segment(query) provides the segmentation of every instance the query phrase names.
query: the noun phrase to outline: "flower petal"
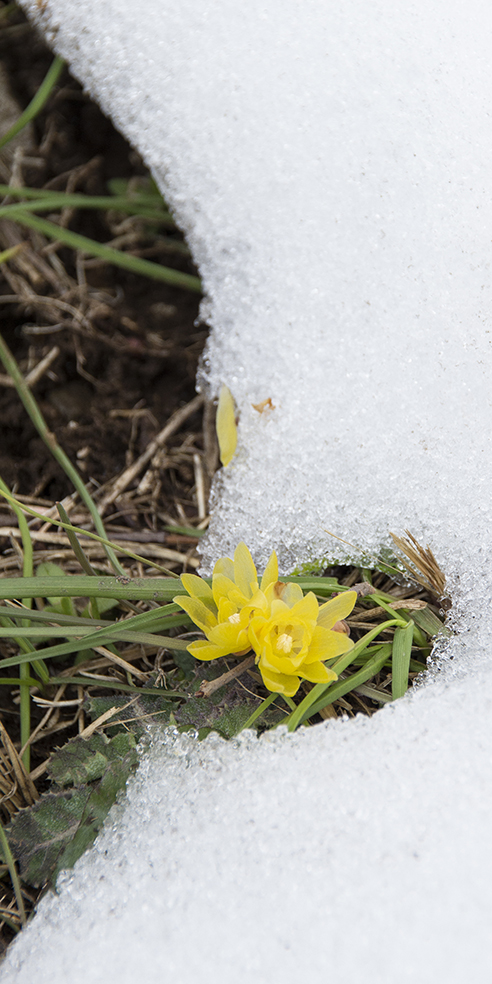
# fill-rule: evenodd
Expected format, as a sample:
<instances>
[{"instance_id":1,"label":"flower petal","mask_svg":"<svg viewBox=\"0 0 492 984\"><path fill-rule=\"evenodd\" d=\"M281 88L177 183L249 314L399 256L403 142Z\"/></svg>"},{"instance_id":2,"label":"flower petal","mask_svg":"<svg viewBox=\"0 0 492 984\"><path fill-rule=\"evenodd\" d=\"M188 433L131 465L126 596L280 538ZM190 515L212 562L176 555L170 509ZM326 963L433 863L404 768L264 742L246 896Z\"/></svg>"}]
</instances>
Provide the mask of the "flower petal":
<instances>
[{"instance_id":1,"label":"flower petal","mask_svg":"<svg viewBox=\"0 0 492 984\"><path fill-rule=\"evenodd\" d=\"M250 599L258 589L257 572L250 552L245 543L242 542L237 545L234 556L234 577L235 583L246 599Z\"/></svg>"},{"instance_id":2,"label":"flower petal","mask_svg":"<svg viewBox=\"0 0 492 984\"><path fill-rule=\"evenodd\" d=\"M349 591L340 594L335 597L321 606L319 610L318 620L318 625L331 629L336 622L345 618L352 612L357 598L357 593L354 591Z\"/></svg>"},{"instance_id":3,"label":"flower petal","mask_svg":"<svg viewBox=\"0 0 492 984\"><path fill-rule=\"evenodd\" d=\"M231 393L227 386L223 385L220 391L217 409L216 420L216 429L219 446L220 459L223 466L226 467L230 462L235 452L237 444L237 430L235 420L235 407L233 398Z\"/></svg>"},{"instance_id":4,"label":"flower petal","mask_svg":"<svg viewBox=\"0 0 492 984\"><path fill-rule=\"evenodd\" d=\"M266 666L260 660L259 667L265 687L272 692L282 693L288 696L294 696L300 685L300 680L298 676L285 675L281 673L277 673Z\"/></svg>"},{"instance_id":5,"label":"flower petal","mask_svg":"<svg viewBox=\"0 0 492 984\"><path fill-rule=\"evenodd\" d=\"M219 606L220 602L223 598L230 599L232 594L237 591L235 583L223 574L219 573L214 574L212 587L213 597L216 605Z\"/></svg>"},{"instance_id":6,"label":"flower petal","mask_svg":"<svg viewBox=\"0 0 492 984\"><path fill-rule=\"evenodd\" d=\"M229 578L233 583L234 579L234 563L232 559L228 557L224 557L218 559L214 567L213 574L214 576L219 573L224 575Z\"/></svg>"},{"instance_id":7,"label":"flower petal","mask_svg":"<svg viewBox=\"0 0 492 984\"><path fill-rule=\"evenodd\" d=\"M219 658L228 654L223 652L220 648L212 644L206 640L197 640L187 645L187 650L194 658L201 660L211 660Z\"/></svg>"},{"instance_id":8,"label":"flower petal","mask_svg":"<svg viewBox=\"0 0 492 984\"><path fill-rule=\"evenodd\" d=\"M292 607L290 613L293 619L298 619L303 622L311 622L316 623L319 611L319 607L318 602L313 592L309 592Z\"/></svg>"},{"instance_id":9,"label":"flower petal","mask_svg":"<svg viewBox=\"0 0 492 984\"><path fill-rule=\"evenodd\" d=\"M318 660L324 661L332 659L349 651L353 646L353 642L345 634L326 629L321 626L317 625L314 631L308 653L305 658L305 662L309 664Z\"/></svg>"},{"instance_id":10,"label":"flower petal","mask_svg":"<svg viewBox=\"0 0 492 984\"><path fill-rule=\"evenodd\" d=\"M181 579L183 586L190 596L201 600L206 607L214 614L216 613L216 607L213 598L212 589L203 578L197 576L192 574L182 574Z\"/></svg>"},{"instance_id":11,"label":"flower petal","mask_svg":"<svg viewBox=\"0 0 492 984\"><path fill-rule=\"evenodd\" d=\"M176 596L172 600L181 607L190 617L195 624L206 633L217 624L217 620L215 616L205 605L201 600L187 596Z\"/></svg>"},{"instance_id":12,"label":"flower petal","mask_svg":"<svg viewBox=\"0 0 492 984\"><path fill-rule=\"evenodd\" d=\"M270 557L261 580L260 588L264 592L268 586L277 582L278 580L278 564L276 552L274 550Z\"/></svg>"},{"instance_id":13,"label":"flower petal","mask_svg":"<svg viewBox=\"0 0 492 984\"><path fill-rule=\"evenodd\" d=\"M290 608L302 600L303 596L302 588L297 584L293 582L288 582L282 585L282 589L279 596L282 601Z\"/></svg>"},{"instance_id":14,"label":"flower petal","mask_svg":"<svg viewBox=\"0 0 492 984\"><path fill-rule=\"evenodd\" d=\"M298 671L301 677L313 683L328 683L337 679L337 675L331 670L325 667L322 662L315 662L308 665L304 664L300 670Z\"/></svg>"},{"instance_id":15,"label":"flower petal","mask_svg":"<svg viewBox=\"0 0 492 984\"><path fill-rule=\"evenodd\" d=\"M242 627L240 623L232 622L224 622L207 631L208 640L222 650L222 655L227 655L245 651L249 651L250 645L246 629Z\"/></svg>"}]
</instances>

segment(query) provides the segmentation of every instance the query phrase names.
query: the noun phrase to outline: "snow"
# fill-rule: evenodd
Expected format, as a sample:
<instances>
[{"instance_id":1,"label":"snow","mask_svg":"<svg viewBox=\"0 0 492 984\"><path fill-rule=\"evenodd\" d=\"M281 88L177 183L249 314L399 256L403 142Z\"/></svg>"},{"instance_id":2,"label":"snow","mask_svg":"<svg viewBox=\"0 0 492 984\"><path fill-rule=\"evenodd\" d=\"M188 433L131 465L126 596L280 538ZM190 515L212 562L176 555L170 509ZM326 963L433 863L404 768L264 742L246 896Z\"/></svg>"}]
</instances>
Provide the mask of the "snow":
<instances>
[{"instance_id":1,"label":"snow","mask_svg":"<svg viewBox=\"0 0 492 984\"><path fill-rule=\"evenodd\" d=\"M373 717L319 727L291 737L277 734L259 740L245 735L240 743L209 739L199 745L187 736L159 735L129 788L126 809L77 866L75 876L62 878L59 896L49 896L3 968L2 982L89 982L145 980L145 984L219 982L325 981L418 984L487 982L491 979L490 924L492 889L482 835L490 830L491 668L481 672L479 696L470 676L447 689L436 685L438 705L430 687Z\"/></svg>"},{"instance_id":2,"label":"snow","mask_svg":"<svg viewBox=\"0 0 492 984\"><path fill-rule=\"evenodd\" d=\"M199 383L212 394L229 385L240 412L238 452L215 482L213 527L204 548L204 569L244 538L261 567L275 546L284 571L327 557L376 556L405 527L431 546L447 575L457 634L423 687L369 720L330 723L306 732L230 743L157 734L127 795L98 843L45 901L3 965L1 981L102 981L117 974L124 984L140 975L147 981L297 981L300 977L341 982L487 982L491 979L490 932L491 699L489 695L492 570L491 333L492 138L490 129L492 9L485 0L288 0L145 2L48 0L47 4L22 3L152 167L192 245L208 295L203 311L213 328ZM269 398L276 408L261 415L250 406ZM327 535L326 528L355 546L348 547Z\"/></svg>"}]
</instances>

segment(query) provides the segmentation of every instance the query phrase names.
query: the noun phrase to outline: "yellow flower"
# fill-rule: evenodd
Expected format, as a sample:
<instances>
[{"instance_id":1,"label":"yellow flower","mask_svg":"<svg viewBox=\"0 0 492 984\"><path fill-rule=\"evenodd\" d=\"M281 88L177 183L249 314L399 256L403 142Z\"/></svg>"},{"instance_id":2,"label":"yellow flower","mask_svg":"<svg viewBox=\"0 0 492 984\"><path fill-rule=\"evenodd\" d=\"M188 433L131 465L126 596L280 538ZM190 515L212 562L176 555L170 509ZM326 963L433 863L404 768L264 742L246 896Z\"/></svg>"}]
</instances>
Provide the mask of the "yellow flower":
<instances>
[{"instance_id":1,"label":"yellow flower","mask_svg":"<svg viewBox=\"0 0 492 984\"><path fill-rule=\"evenodd\" d=\"M187 648L192 655L201 660L211 660L228 655L243 655L253 648L265 687L271 691L293 696L297 692L302 678L314 683L333 681L337 675L323 663L348 651L353 644L345 633L338 630L337 624L352 611L357 596L355 591L345 592L320 606L312 591L304 596L300 586L292 582L278 582L278 566L275 551L271 555L260 584L250 552L243 542L236 549L233 562L230 558L221 558L215 565L211 587L198 576L183 574L181 580L189 595L175 597L174 601L182 607L205 634L206 639L193 642Z\"/></svg>"},{"instance_id":2,"label":"yellow flower","mask_svg":"<svg viewBox=\"0 0 492 984\"><path fill-rule=\"evenodd\" d=\"M265 594L278 580L278 567L276 555L272 553L259 586L256 569L249 551L244 543L240 543L236 549L233 561L227 557L219 559L214 568L211 588L203 579L195 575L183 574L181 580L189 596L176 596L173 601L181 606L205 634L207 640L199 640L190 644L187 649L195 657L202 660L210 660L232 654L241 655L252 649L248 631L252 613L256 610L268 613L268 602Z\"/></svg>"},{"instance_id":3,"label":"yellow flower","mask_svg":"<svg viewBox=\"0 0 492 984\"><path fill-rule=\"evenodd\" d=\"M314 683L330 682L338 677L335 672L324 665L324 661L335 658L351 649L353 645L346 634L334 629L335 625L352 611L357 597L356 592L350 591L337 596L320 607L315 595L311 592L304 596L299 585L288 582L278 598L272 601L269 617L265 619L258 611L250 621L249 634L264 684L268 690L292 696L297 692L302 678Z\"/></svg>"}]
</instances>

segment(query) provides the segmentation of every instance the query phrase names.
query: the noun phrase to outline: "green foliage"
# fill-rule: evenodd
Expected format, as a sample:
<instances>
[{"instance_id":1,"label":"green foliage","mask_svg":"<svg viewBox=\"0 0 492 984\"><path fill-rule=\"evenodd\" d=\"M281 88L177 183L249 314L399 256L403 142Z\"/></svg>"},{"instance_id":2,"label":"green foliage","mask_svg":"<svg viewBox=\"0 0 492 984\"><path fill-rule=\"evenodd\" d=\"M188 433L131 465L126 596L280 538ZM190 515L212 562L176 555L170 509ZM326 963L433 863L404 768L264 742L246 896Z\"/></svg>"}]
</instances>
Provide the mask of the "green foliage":
<instances>
[{"instance_id":1,"label":"green foliage","mask_svg":"<svg viewBox=\"0 0 492 984\"><path fill-rule=\"evenodd\" d=\"M124 787L138 760L135 737L130 733L120 733L111 738L97 734L87 740L77 738L70 741L51 757L48 771L53 781L52 789L46 793L31 807L21 810L14 818L7 829L8 839L12 853L19 864L23 880L36 888L53 882L60 870L72 866L95 838L118 794Z\"/></svg>"}]
</instances>

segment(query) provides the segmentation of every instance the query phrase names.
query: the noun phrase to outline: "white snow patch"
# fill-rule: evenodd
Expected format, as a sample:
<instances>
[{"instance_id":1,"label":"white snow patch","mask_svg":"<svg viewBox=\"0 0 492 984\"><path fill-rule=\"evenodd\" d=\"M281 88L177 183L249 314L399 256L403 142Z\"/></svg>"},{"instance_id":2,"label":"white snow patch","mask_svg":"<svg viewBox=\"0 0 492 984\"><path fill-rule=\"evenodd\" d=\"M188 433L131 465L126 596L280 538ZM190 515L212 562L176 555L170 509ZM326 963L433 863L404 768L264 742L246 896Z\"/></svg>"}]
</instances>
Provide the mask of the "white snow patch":
<instances>
[{"instance_id":1,"label":"white snow patch","mask_svg":"<svg viewBox=\"0 0 492 984\"><path fill-rule=\"evenodd\" d=\"M25 0L54 45L147 159L189 237L209 298L204 308L213 328L201 380L214 393L226 382L240 407L239 451L216 484L214 521L205 549L206 567L244 538L261 566L275 547L284 570L326 556L347 557L349 551L322 531L327 527L369 557L389 543L388 531L407 527L432 547L447 574L459 628L440 679L371 719L330 724L299 735L228 744L159 738L130 787L128 807L35 918L4 963L2 980L98 981L118 975L124 984L139 975L147 981L312 980L397 982L490 981L490 677L492 506L491 402L492 8L487 0L254 0L243 6L232 0L145 0L137 7L128 0L48 0L45 14ZM260 417L250 406L269 397L277 409Z\"/></svg>"},{"instance_id":2,"label":"white snow patch","mask_svg":"<svg viewBox=\"0 0 492 984\"><path fill-rule=\"evenodd\" d=\"M157 734L136 778L130 781L126 809L117 808L115 821L71 874L60 879L58 896L50 895L40 904L38 916L11 952L3 971L2 983L37 981L42 984L145 980L147 984L213 982L332 981L427 984L489 981L492 970L490 944L491 883L489 854L483 851L490 838L492 673L490 667L451 685L424 689L368 720L342 721L292 735L271 733L259 740L248 732L234 743L211 737L202 743L169 732Z\"/></svg>"}]
</instances>

